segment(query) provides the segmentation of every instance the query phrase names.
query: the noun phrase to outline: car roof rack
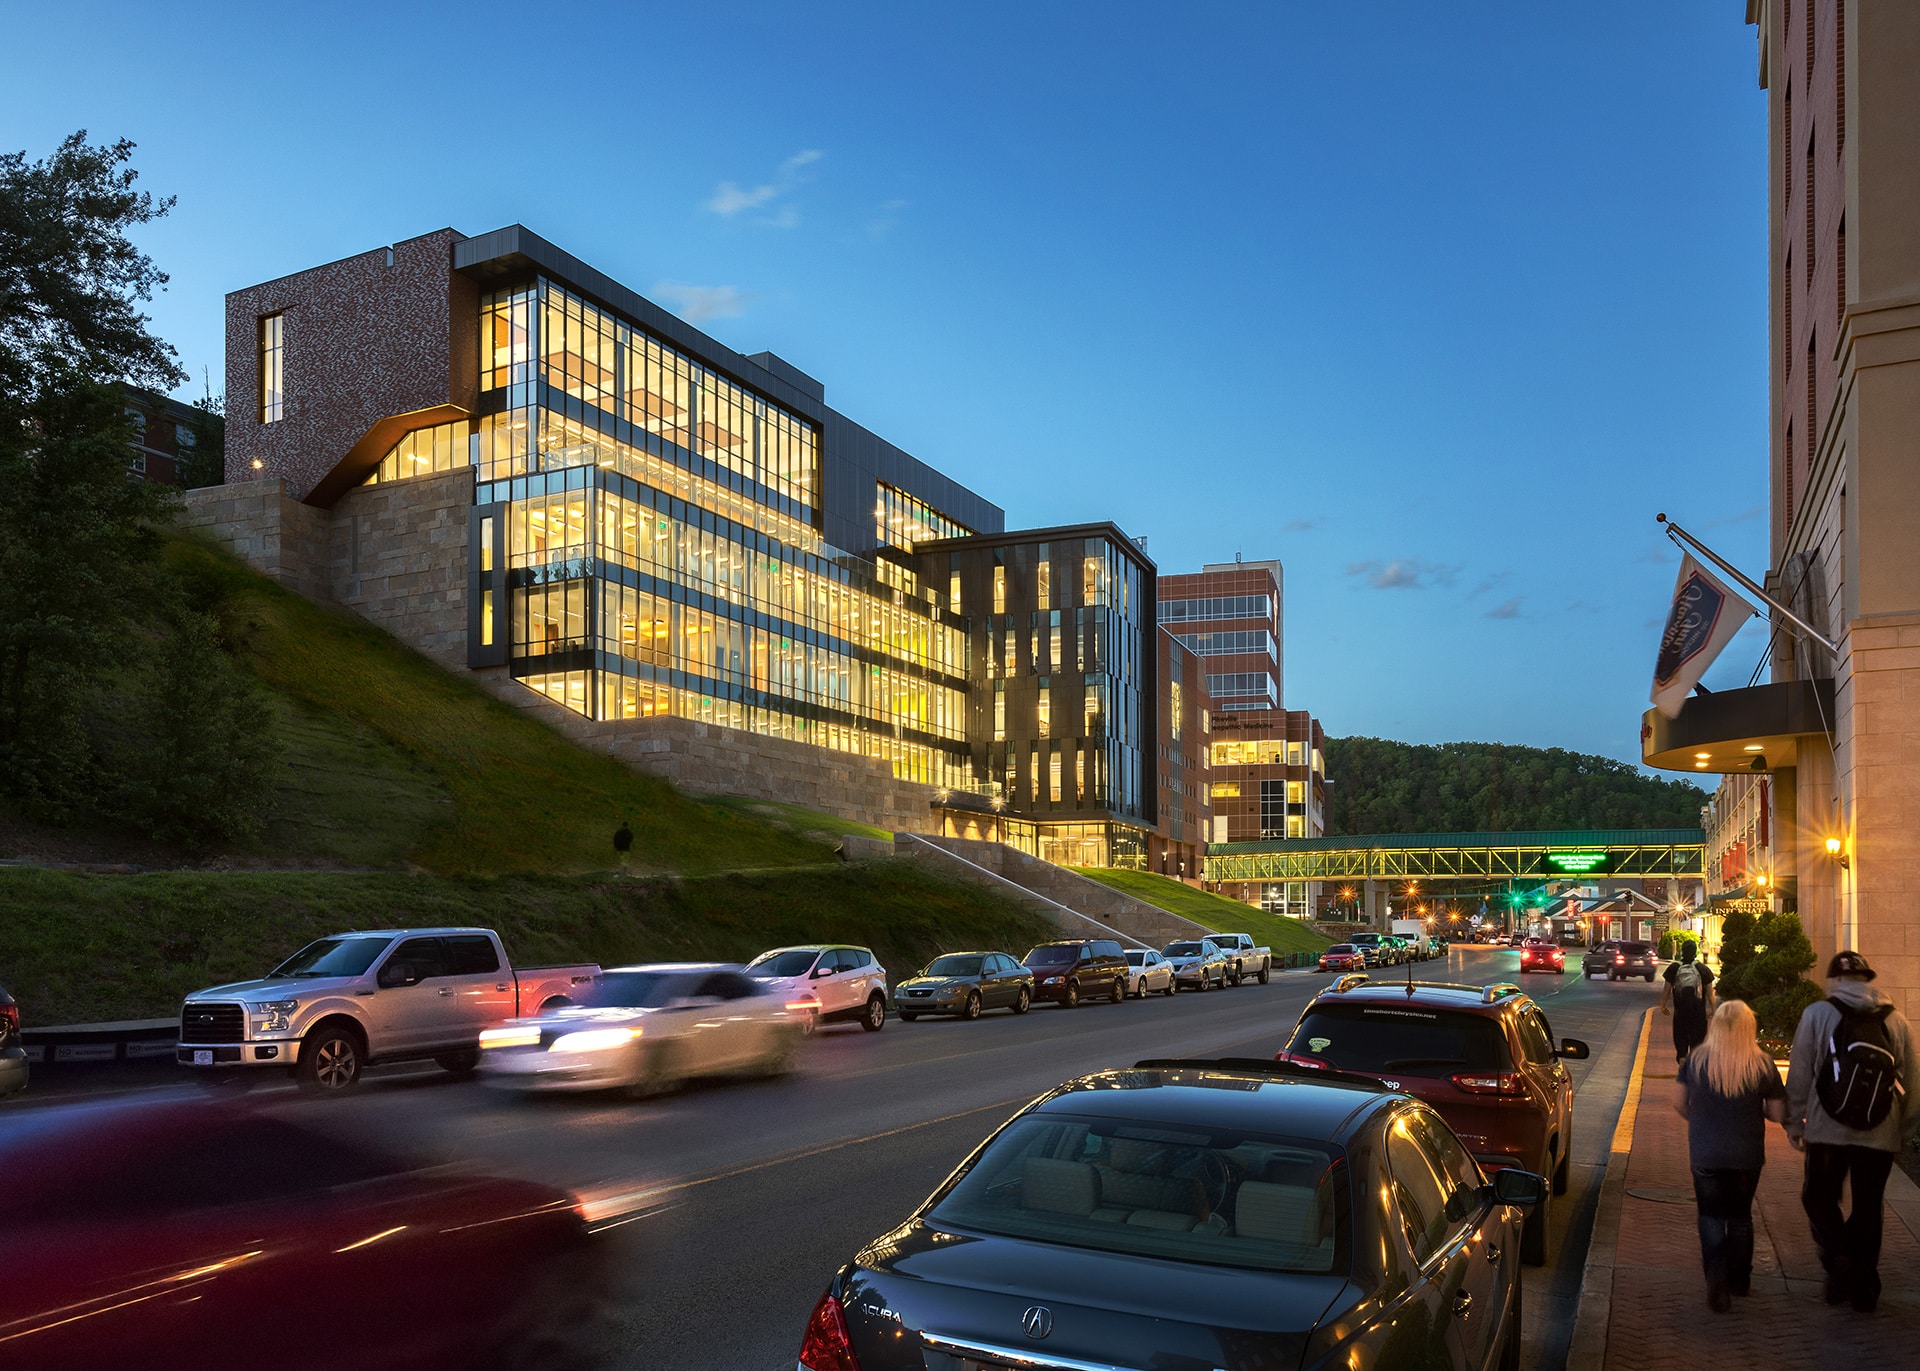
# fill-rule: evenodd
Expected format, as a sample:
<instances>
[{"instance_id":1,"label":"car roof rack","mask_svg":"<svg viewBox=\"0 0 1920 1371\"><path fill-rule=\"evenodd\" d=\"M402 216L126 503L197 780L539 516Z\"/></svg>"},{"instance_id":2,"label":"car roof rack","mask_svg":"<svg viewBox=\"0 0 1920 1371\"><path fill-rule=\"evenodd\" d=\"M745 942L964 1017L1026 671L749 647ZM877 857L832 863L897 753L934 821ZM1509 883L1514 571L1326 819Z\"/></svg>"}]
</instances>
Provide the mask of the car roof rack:
<instances>
[{"instance_id":1,"label":"car roof rack","mask_svg":"<svg viewBox=\"0 0 1920 1371\"><path fill-rule=\"evenodd\" d=\"M1222 1057L1218 1058L1149 1058L1134 1063L1134 1070L1216 1070L1363 1087L1375 1093L1392 1093L1380 1078L1331 1068L1312 1067L1265 1058Z\"/></svg>"},{"instance_id":2,"label":"car roof rack","mask_svg":"<svg viewBox=\"0 0 1920 1371\"><path fill-rule=\"evenodd\" d=\"M1330 993L1337 994L1343 994L1356 987L1369 982L1369 977L1364 973L1349 973L1338 978L1330 988Z\"/></svg>"},{"instance_id":3,"label":"car roof rack","mask_svg":"<svg viewBox=\"0 0 1920 1371\"><path fill-rule=\"evenodd\" d=\"M1521 987L1512 983L1498 983L1485 986L1482 993L1482 1004L1491 1004L1498 1000L1521 993Z\"/></svg>"}]
</instances>

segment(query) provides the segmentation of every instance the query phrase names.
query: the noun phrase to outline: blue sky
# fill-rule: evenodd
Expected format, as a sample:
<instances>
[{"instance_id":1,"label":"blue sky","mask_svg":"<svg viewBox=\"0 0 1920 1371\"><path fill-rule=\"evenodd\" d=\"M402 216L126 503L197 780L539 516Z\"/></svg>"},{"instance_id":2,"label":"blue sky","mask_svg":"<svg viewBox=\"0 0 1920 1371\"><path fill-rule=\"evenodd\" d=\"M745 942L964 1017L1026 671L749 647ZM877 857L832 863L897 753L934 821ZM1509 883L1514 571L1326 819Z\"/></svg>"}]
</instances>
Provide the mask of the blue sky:
<instances>
[{"instance_id":1,"label":"blue sky","mask_svg":"<svg viewBox=\"0 0 1920 1371\"><path fill-rule=\"evenodd\" d=\"M1316 711L1330 733L1565 746L1630 759L1676 562L1652 518L1665 509L1757 575L1766 561L1765 103L1738 3L1390 4L657 6L499 5L10 7L0 146L42 155L73 128L136 140L143 185L179 204L141 239L173 279L151 313L193 374L219 376L223 292L449 224L471 234L518 220L747 352L769 347L825 382L830 403L1004 506L1016 527L1112 517L1171 572L1243 555L1287 564L1287 705ZM1707 680L1743 685L1762 646L1751 625Z\"/></svg>"}]
</instances>

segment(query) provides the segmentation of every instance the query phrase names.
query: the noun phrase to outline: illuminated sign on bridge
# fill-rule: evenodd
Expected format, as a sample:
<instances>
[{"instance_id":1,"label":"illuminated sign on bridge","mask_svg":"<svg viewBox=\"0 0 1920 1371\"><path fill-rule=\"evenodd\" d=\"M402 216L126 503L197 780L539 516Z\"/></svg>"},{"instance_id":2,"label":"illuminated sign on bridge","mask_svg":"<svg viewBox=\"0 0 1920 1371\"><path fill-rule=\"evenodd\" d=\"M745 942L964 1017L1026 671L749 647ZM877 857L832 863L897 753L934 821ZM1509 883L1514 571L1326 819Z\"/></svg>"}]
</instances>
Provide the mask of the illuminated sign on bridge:
<instances>
[{"instance_id":1,"label":"illuminated sign on bridge","mask_svg":"<svg viewBox=\"0 0 1920 1371\"><path fill-rule=\"evenodd\" d=\"M1704 835L1700 829L1443 833L1362 835L1210 845L1206 862L1207 881L1513 881L1557 877L1704 878Z\"/></svg>"}]
</instances>

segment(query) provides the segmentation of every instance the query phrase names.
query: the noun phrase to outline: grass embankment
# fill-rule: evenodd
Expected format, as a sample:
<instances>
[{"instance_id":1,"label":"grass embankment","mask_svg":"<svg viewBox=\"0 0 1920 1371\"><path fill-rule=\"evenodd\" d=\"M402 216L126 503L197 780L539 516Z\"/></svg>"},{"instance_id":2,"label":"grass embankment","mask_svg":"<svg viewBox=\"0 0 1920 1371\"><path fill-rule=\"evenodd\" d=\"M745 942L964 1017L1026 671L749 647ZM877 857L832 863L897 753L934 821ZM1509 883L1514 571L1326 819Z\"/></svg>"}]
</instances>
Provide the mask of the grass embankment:
<instances>
[{"instance_id":1,"label":"grass embankment","mask_svg":"<svg viewBox=\"0 0 1920 1371\"><path fill-rule=\"evenodd\" d=\"M1170 877L1132 869L1072 868L1084 876L1218 932L1246 932L1276 953L1321 951L1330 944L1301 921L1267 912L1213 893L1197 889Z\"/></svg>"},{"instance_id":2,"label":"grass embankment","mask_svg":"<svg viewBox=\"0 0 1920 1371\"><path fill-rule=\"evenodd\" d=\"M895 834L875 826L791 804L739 796L721 796L708 799L706 803L757 817L802 833L817 833L840 837L853 836L891 842Z\"/></svg>"},{"instance_id":3,"label":"grass embankment","mask_svg":"<svg viewBox=\"0 0 1920 1371\"><path fill-rule=\"evenodd\" d=\"M663 959L745 960L773 946L819 941L845 941L870 946L897 981L944 950L995 947L1018 956L1056 932L1050 923L980 888L953 882L902 859L683 879L533 876L454 879L408 873L198 872L92 875L25 868L0 871L0 967L28 1025L170 1016L188 991L257 975L314 937L355 928L455 924L495 927L520 965L593 960L608 965Z\"/></svg>"}]
</instances>

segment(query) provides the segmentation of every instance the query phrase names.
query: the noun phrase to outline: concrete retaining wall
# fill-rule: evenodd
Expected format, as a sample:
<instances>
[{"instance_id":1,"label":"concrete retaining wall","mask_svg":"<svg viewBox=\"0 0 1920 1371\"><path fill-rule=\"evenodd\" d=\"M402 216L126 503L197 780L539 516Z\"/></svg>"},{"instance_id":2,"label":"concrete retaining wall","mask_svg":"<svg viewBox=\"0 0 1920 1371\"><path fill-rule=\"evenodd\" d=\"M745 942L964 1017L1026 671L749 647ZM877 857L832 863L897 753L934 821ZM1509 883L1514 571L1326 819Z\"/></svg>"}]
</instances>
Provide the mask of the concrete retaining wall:
<instances>
[{"instance_id":1,"label":"concrete retaining wall","mask_svg":"<svg viewBox=\"0 0 1920 1371\"><path fill-rule=\"evenodd\" d=\"M454 671L465 672L467 644L468 524L473 501L473 475L470 467L434 475L357 487L344 495L330 513L329 597Z\"/></svg>"}]
</instances>

